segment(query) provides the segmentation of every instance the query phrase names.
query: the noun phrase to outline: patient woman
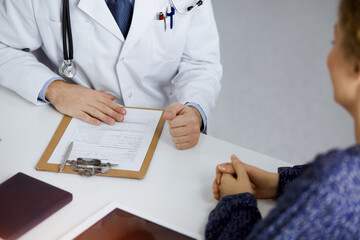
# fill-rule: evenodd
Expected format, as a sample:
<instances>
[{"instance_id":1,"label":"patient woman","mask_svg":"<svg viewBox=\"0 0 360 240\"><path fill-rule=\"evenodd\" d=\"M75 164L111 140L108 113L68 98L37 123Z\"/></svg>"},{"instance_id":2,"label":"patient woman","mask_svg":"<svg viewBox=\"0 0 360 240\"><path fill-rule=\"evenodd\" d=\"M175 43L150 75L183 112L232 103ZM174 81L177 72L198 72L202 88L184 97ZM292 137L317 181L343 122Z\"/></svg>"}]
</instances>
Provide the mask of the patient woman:
<instances>
[{"instance_id":1,"label":"patient woman","mask_svg":"<svg viewBox=\"0 0 360 240\"><path fill-rule=\"evenodd\" d=\"M334 150L317 156L313 162L307 165L283 168L279 168L277 173L270 173L241 162L234 156L230 157L232 162L219 165L213 187L214 198L220 200L217 206L210 214L206 230L206 239L342 239L360 239L360 77L360 0L341 0L339 8L339 20L335 27L335 41L327 60L334 90L334 97L337 102L348 111L354 120L356 140L357 144L346 149ZM257 207L256 198L274 198L278 197L277 205L263 221Z\"/></svg>"}]
</instances>

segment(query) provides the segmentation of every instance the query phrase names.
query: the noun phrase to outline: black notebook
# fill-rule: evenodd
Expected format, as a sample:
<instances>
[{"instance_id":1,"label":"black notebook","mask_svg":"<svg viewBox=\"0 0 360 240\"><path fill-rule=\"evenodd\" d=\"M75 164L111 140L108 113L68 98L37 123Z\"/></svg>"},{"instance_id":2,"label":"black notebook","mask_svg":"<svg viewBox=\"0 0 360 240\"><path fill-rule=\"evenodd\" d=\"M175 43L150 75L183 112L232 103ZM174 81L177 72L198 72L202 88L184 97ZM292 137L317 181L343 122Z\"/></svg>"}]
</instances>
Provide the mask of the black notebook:
<instances>
[{"instance_id":1,"label":"black notebook","mask_svg":"<svg viewBox=\"0 0 360 240\"><path fill-rule=\"evenodd\" d=\"M0 184L0 237L6 239L14 239L19 237L38 224L71 201L72 199L72 194L56 187L19 172L8 180Z\"/></svg>"}]
</instances>

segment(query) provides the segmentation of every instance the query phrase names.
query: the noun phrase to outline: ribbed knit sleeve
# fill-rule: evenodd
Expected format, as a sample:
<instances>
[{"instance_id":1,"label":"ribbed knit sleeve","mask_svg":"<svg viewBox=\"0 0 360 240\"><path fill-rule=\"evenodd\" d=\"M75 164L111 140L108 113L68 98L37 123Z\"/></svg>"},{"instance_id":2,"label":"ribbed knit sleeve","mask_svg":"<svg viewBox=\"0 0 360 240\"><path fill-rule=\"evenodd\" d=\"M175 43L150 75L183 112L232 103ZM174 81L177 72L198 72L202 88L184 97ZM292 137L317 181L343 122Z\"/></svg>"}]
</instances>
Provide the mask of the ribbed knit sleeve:
<instances>
[{"instance_id":1,"label":"ribbed knit sleeve","mask_svg":"<svg viewBox=\"0 0 360 240\"><path fill-rule=\"evenodd\" d=\"M241 193L243 194L231 195L222 198L214 210L210 213L208 222L205 233L206 239L212 240L213 239L222 239L226 240L237 239L243 239L247 236L254 226L261 218L260 214L257 207L257 203L256 199L254 195L249 193Z\"/></svg>"},{"instance_id":2,"label":"ribbed knit sleeve","mask_svg":"<svg viewBox=\"0 0 360 240\"><path fill-rule=\"evenodd\" d=\"M285 187L291 182L299 176L307 169L309 165L297 165L293 167L282 167L278 168L279 177L278 192L278 197L281 196L284 191Z\"/></svg>"}]
</instances>

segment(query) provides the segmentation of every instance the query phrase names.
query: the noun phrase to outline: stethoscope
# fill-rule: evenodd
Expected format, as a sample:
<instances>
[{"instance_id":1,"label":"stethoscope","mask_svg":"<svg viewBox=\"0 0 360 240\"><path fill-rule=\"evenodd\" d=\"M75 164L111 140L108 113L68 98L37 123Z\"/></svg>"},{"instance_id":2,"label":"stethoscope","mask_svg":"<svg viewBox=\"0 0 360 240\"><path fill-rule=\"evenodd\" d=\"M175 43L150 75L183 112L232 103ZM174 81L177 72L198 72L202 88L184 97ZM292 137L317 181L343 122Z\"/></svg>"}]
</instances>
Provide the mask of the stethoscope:
<instances>
[{"instance_id":1,"label":"stethoscope","mask_svg":"<svg viewBox=\"0 0 360 240\"><path fill-rule=\"evenodd\" d=\"M66 78L73 78L76 74L76 67L73 61L73 44L71 26L70 14L69 5L69 0L63 0L62 32L63 48L63 61L60 67L59 66L59 71L60 75ZM186 11L181 11L175 2L175 0L170 0L174 6L175 10L182 14L188 14L192 12L200 6L204 4L208 0L199 0L193 5L187 7Z\"/></svg>"},{"instance_id":2,"label":"stethoscope","mask_svg":"<svg viewBox=\"0 0 360 240\"><path fill-rule=\"evenodd\" d=\"M73 44L72 37L71 24L70 15L69 4L69 0L63 0L63 15L62 29L63 51L63 61L60 67L59 68L59 73L64 77L69 78L73 78L76 74L76 69L75 65L73 61Z\"/></svg>"},{"instance_id":3,"label":"stethoscope","mask_svg":"<svg viewBox=\"0 0 360 240\"><path fill-rule=\"evenodd\" d=\"M204 4L207 0L199 0L193 5L191 5L185 9L187 10L185 11L180 10L175 1L176 0L171 0L172 3L176 11L177 11L181 14L185 14L185 15L190 13L192 12L200 6Z\"/></svg>"}]
</instances>

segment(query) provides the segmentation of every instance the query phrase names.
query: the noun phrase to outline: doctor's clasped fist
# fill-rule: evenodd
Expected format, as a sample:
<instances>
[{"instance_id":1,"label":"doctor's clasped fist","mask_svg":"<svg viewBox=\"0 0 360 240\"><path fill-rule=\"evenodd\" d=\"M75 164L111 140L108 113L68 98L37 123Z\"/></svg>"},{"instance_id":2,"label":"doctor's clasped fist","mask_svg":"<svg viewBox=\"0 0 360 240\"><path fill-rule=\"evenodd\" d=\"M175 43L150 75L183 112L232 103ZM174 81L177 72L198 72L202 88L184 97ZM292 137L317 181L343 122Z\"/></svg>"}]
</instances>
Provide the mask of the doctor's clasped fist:
<instances>
[{"instance_id":1,"label":"doctor's clasped fist","mask_svg":"<svg viewBox=\"0 0 360 240\"><path fill-rule=\"evenodd\" d=\"M169 126L169 130L176 148L182 150L194 147L198 143L200 136L200 130L202 123L202 119L200 113L196 109L196 108L178 103L172 103L166 111L164 115L164 119L168 120Z\"/></svg>"}]
</instances>

